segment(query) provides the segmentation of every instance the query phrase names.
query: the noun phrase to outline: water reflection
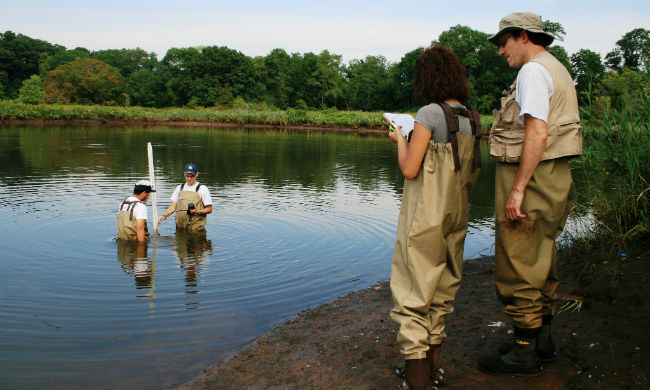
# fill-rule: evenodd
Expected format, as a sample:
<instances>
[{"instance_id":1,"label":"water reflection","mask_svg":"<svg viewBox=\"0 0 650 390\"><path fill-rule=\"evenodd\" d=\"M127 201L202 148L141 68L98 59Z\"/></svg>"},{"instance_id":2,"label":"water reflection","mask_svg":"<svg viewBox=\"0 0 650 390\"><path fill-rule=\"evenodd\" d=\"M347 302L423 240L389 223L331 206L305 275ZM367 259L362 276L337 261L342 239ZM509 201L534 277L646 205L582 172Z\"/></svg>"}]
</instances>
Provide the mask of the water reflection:
<instances>
[{"instance_id":1,"label":"water reflection","mask_svg":"<svg viewBox=\"0 0 650 390\"><path fill-rule=\"evenodd\" d=\"M147 244L117 239L117 256L123 270L128 274L133 277L135 281L135 285L137 289L151 289L153 285L153 279L154 275L153 262L147 255L148 248Z\"/></svg>"},{"instance_id":2,"label":"water reflection","mask_svg":"<svg viewBox=\"0 0 650 390\"><path fill-rule=\"evenodd\" d=\"M185 294L198 294L199 278L201 270L207 268L212 252L212 242L207 237L206 231L192 233L182 230L177 230L175 238L175 246L174 250L184 274ZM200 301L196 301L186 303L188 309L194 309L198 307Z\"/></svg>"}]
</instances>

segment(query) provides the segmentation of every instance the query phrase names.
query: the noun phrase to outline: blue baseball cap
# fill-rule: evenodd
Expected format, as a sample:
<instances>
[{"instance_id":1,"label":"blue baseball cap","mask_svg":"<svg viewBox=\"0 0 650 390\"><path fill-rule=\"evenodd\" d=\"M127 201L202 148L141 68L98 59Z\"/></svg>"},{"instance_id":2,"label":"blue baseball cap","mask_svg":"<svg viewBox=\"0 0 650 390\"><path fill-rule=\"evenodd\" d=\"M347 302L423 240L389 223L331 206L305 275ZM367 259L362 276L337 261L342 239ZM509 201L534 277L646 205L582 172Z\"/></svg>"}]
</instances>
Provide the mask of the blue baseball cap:
<instances>
[{"instance_id":1,"label":"blue baseball cap","mask_svg":"<svg viewBox=\"0 0 650 390\"><path fill-rule=\"evenodd\" d=\"M196 165L192 163L188 163L185 167L184 169L184 173L188 173L194 175L198 172L198 169Z\"/></svg>"}]
</instances>

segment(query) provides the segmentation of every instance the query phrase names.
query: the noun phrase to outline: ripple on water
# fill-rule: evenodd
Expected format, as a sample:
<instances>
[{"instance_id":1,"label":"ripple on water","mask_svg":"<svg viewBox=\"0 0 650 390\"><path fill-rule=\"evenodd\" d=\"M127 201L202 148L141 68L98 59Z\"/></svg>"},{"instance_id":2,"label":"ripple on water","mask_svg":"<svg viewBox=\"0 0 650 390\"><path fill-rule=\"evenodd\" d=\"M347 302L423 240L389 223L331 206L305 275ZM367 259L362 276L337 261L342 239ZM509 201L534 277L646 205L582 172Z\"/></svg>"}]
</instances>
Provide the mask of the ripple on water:
<instances>
[{"instance_id":1,"label":"ripple on water","mask_svg":"<svg viewBox=\"0 0 650 390\"><path fill-rule=\"evenodd\" d=\"M0 189L0 235L4 237L0 294L0 365L12 378L0 377L1 382L11 388L116 388L120 387L141 388L174 388L290 316L301 310L388 278L400 201L391 182L373 176L361 181L355 159L346 154L320 184L291 177L297 170L259 174L266 166L253 173L241 170L242 177L218 177L218 172L204 172L215 203L205 237L193 240L175 233L173 217L160 226L160 235L147 245L144 254L115 242L115 213L119 202L130 193L134 182L144 178L141 158L121 164L108 164L105 154L114 152L109 141L88 132L85 146L63 145L58 150L66 155L48 175L37 172L50 170L34 149L34 174L21 176L4 175ZM173 166L182 166L187 156L204 151L192 139L194 131L165 131L155 146L168 145L172 153L164 159L176 159L157 172L158 216L169 204L169 196L177 183ZM385 164L376 171L388 177ZM481 225L473 226L477 242ZM364 146L359 150L371 157L376 151L366 151ZM201 139L212 136L201 133Z\"/></svg>"}]
</instances>

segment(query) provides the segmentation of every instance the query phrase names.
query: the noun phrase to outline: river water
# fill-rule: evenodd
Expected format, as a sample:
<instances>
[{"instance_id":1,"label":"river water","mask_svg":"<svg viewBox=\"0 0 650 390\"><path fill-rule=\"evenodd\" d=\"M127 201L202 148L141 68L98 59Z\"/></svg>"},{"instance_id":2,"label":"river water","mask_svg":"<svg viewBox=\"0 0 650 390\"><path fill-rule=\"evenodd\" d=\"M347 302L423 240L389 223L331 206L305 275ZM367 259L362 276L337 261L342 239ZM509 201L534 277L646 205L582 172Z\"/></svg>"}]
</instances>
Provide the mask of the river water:
<instances>
[{"instance_id":1,"label":"river water","mask_svg":"<svg viewBox=\"0 0 650 390\"><path fill-rule=\"evenodd\" d=\"M279 130L82 126L74 127L0 127L0 389L155 389L174 388L200 375L202 369L238 351L281 322L306 309L389 278L403 179L396 163L396 148L386 137ZM139 253L134 246L116 242L115 212L120 201L131 194L135 181L148 178L146 142L153 143L158 216L169 206L172 189L183 181L183 166L190 161L199 166L199 181L210 189L214 204L205 236L176 235L172 217L161 225L159 235ZM492 254L494 165L486 158L471 204L469 234L466 241L465 258ZM150 230L152 210L148 205Z\"/></svg>"}]
</instances>

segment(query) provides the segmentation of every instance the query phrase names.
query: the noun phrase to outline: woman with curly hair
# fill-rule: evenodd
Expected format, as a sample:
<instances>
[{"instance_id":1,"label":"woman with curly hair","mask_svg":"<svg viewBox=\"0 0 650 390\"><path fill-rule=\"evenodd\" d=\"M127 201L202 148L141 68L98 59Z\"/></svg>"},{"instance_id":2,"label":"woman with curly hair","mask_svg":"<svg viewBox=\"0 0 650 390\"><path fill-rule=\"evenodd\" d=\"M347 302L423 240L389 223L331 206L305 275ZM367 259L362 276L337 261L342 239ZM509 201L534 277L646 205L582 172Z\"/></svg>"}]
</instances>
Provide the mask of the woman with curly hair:
<instances>
[{"instance_id":1,"label":"woman with curly hair","mask_svg":"<svg viewBox=\"0 0 650 390\"><path fill-rule=\"evenodd\" d=\"M448 48L437 46L423 50L417 61L414 84L416 97L424 106L417 112L414 129L409 141L398 130L389 133L390 139L397 144L399 166L405 178L396 242L392 261L390 282L394 305L390 317L400 326L397 338L406 366L397 369L397 374L405 378L401 387L411 389L427 389L444 383L444 370L440 367L441 344L445 334L445 316L453 311L452 303L459 288L462 272L463 249L468 223L468 200L479 173L480 161L480 118L477 112L464 107L471 95L464 67L456 55Z\"/></svg>"}]
</instances>

